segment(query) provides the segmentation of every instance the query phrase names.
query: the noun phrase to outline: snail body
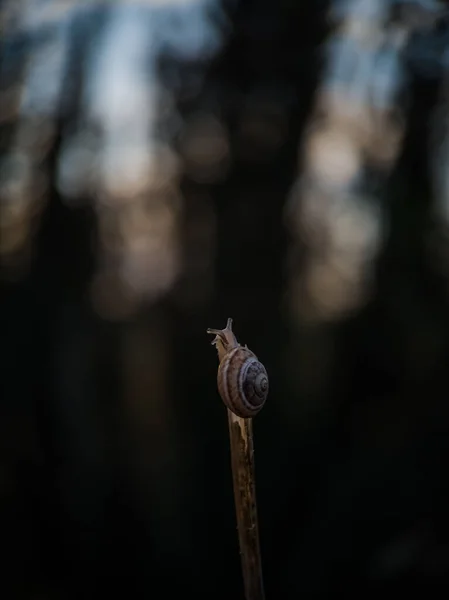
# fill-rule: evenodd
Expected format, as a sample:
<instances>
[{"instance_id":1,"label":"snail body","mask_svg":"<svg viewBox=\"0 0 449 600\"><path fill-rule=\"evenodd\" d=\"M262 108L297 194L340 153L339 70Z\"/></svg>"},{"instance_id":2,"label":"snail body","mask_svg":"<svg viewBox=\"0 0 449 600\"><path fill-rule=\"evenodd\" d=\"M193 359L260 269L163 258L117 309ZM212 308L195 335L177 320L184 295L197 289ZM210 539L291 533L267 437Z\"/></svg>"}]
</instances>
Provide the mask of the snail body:
<instances>
[{"instance_id":1,"label":"snail body","mask_svg":"<svg viewBox=\"0 0 449 600\"><path fill-rule=\"evenodd\" d=\"M227 327L223 330L208 329L208 333L216 335L213 343L217 348L219 359L219 365L217 377L218 391L226 407L239 417L246 418L253 418L262 408L267 398L269 386L267 373L265 368L254 353L245 346L241 346L237 341L232 330L232 320L228 319Z\"/></svg>"}]
</instances>

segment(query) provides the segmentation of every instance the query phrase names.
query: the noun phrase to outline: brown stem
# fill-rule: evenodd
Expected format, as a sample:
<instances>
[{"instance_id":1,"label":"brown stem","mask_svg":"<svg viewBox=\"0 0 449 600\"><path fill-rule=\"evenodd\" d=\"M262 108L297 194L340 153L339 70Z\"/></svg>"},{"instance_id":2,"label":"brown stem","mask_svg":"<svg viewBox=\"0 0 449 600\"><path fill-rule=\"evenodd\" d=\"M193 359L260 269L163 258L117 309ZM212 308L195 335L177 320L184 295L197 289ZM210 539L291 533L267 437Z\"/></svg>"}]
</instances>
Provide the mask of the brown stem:
<instances>
[{"instance_id":1,"label":"brown stem","mask_svg":"<svg viewBox=\"0 0 449 600\"><path fill-rule=\"evenodd\" d=\"M252 419L245 419L238 416L228 409L228 418L234 493L242 569L246 600L264 600L264 593L258 530L256 495ZM232 319L228 318L226 329L208 329L207 333L215 335L212 344L216 346L220 363L229 351L240 346L232 330Z\"/></svg>"},{"instance_id":2,"label":"brown stem","mask_svg":"<svg viewBox=\"0 0 449 600\"><path fill-rule=\"evenodd\" d=\"M252 418L246 419L237 416L228 409L228 417L234 492L242 569L246 600L264 600L264 592L259 541L257 511L255 481L253 435Z\"/></svg>"}]
</instances>

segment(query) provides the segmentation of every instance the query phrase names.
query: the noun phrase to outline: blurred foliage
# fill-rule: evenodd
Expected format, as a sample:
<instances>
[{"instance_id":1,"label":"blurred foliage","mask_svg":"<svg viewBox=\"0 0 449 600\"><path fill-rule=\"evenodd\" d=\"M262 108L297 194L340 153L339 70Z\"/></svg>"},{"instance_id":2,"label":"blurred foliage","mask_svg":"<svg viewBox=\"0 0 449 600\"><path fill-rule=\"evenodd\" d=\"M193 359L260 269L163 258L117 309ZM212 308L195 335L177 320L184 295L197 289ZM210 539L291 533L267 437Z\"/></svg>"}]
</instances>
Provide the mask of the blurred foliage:
<instances>
[{"instance_id":1,"label":"blurred foliage","mask_svg":"<svg viewBox=\"0 0 449 600\"><path fill-rule=\"evenodd\" d=\"M231 315L238 339L257 353L270 374L270 398L254 424L261 545L267 598L332 598L351 592L366 595L413 592L432 599L449 590L449 492L445 480L449 459L448 162L447 111L447 18L442 2L339 2L123 1L9 1L0 8L1 45L0 116L0 192L3 348L0 480L2 542L5 549L1 595L9 598L50 599L178 595L242 598L242 590L225 413L216 389L216 357L205 328L222 327Z\"/></svg>"}]
</instances>

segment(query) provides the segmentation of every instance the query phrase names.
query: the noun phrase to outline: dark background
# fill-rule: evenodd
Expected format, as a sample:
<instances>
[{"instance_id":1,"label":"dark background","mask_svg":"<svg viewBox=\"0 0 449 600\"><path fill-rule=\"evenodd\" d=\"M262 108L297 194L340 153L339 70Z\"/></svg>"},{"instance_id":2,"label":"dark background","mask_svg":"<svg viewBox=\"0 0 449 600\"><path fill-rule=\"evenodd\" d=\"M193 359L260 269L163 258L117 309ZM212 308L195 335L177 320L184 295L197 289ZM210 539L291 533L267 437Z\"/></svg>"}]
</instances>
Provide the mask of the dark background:
<instances>
[{"instance_id":1,"label":"dark background","mask_svg":"<svg viewBox=\"0 0 449 600\"><path fill-rule=\"evenodd\" d=\"M96 266L97 217L90 199L76 209L65 204L52 183L36 234L28 269L15 276L5 268L1 305L3 358L0 427L0 475L2 564L1 593L6 598L162 597L166 595L243 598L225 411L216 391L217 358L205 328L221 328L232 315L238 340L255 350L271 376L269 401L254 423L261 548L267 598L333 598L343 594L415 593L431 599L449 591L449 530L448 509L449 417L448 398L449 318L445 228L432 217L433 198L427 129L444 75L428 38L430 74L409 65L407 131L400 156L382 188L382 201L390 223L387 239L376 259L375 283L367 304L334 322L311 325L296 319L288 309L286 299L291 272L302 268L290 261L291 234L286 229L284 207L298 174L298 148L321 73L323 42L328 38L327 2L258 1L223 6L230 23L222 47L210 61L182 64L181 75L201 68L205 79L198 94L183 96L182 88L174 91L178 109L186 121L197 107L214 105L229 133L231 166L220 181L200 182L185 169L180 185L184 206L180 240L186 257L195 255L195 228L206 203L216 216L215 249L210 261L211 292L194 297L202 278L186 268L177 284L159 300L143 303L127 318L107 319L97 313L88 294ZM275 151L264 153L263 138L241 137L242 101L256 89L272 90L287 125L283 141ZM18 63L32 42L16 39L3 60ZM76 93L57 119L58 132L72 119L77 109ZM2 153L7 153L16 121L2 124ZM161 58L161 79L172 73L178 59L168 54ZM60 139L57 134L47 160L52 174L56 167ZM82 85L82 74L74 74L71 85ZM107 10L92 13L100 25Z\"/></svg>"}]
</instances>

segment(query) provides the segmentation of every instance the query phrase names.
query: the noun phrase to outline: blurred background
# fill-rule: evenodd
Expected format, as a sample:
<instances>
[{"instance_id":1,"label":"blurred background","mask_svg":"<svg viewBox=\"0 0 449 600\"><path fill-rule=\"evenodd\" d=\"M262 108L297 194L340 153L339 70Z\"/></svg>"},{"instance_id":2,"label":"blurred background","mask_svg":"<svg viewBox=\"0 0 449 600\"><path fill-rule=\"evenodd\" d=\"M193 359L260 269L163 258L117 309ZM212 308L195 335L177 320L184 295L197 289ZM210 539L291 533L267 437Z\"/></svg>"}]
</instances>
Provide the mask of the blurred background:
<instances>
[{"instance_id":1,"label":"blurred background","mask_svg":"<svg viewBox=\"0 0 449 600\"><path fill-rule=\"evenodd\" d=\"M213 0L4 0L0 8L0 227L2 354L0 433L0 478L2 562L1 594L8 598L48 599L190 595L196 598L243 598L225 410L216 390L217 357L206 328L222 328L231 316L237 337L263 360L270 377L269 401L254 423L261 548L267 598L332 598L352 592L375 598L386 592L412 592L434 599L449 590L449 404L449 6L428 0L277 1Z\"/></svg>"}]
</instances>

